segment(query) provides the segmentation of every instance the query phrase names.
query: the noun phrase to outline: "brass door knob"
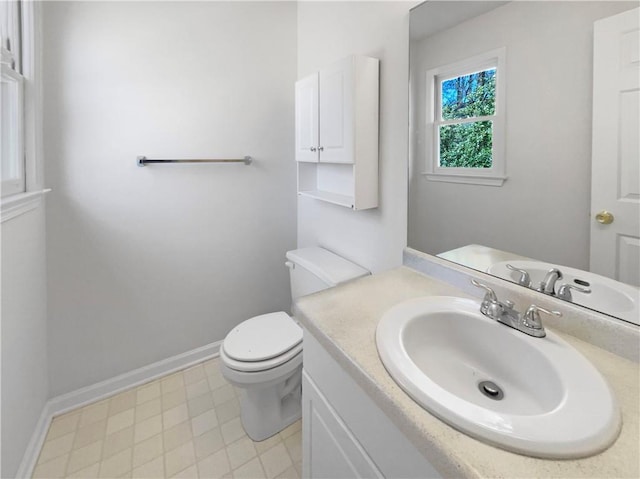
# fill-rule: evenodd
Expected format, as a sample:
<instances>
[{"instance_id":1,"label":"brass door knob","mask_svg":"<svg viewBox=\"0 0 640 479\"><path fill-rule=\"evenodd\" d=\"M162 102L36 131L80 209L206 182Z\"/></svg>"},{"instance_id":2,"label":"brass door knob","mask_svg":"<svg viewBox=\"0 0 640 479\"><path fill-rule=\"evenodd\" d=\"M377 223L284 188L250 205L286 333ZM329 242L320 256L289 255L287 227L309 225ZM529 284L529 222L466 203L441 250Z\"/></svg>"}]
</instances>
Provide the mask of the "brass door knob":
<instances>
[{"instance_id":1,"label":"brass door knob","mask_svg":"<svg viewBox=\"0 0 640 479\"><path fill-rule=\"evenodd\" d=\"M614 217L613 214L605 210L602 211L596 214L595 218L598 223L603 224L610 224L614 221Z\"/></svg>"}]
</instances>

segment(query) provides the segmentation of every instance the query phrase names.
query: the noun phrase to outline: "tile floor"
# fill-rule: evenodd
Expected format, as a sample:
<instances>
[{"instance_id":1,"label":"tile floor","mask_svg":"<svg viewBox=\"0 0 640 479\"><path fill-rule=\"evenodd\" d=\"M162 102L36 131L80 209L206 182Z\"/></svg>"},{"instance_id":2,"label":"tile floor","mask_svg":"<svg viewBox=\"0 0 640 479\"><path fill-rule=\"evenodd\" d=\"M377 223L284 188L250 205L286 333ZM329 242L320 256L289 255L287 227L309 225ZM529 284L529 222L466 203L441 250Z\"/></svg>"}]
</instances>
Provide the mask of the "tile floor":
<instances>
[{"instance_id":1,"label":"tile floor","mask_svg":"<svg viewBox=\"0 0 640 479\"><path fill-rule=\"evenodd\" d=\"M240 423L238 391L225 381L219 370L216 358L54 418L50 427L33 474L34 478L285 478L299 479L301 475L301 421L296 422L275 436L261 442L254 442L245 433Z\"/></svg>"}]
</instances>

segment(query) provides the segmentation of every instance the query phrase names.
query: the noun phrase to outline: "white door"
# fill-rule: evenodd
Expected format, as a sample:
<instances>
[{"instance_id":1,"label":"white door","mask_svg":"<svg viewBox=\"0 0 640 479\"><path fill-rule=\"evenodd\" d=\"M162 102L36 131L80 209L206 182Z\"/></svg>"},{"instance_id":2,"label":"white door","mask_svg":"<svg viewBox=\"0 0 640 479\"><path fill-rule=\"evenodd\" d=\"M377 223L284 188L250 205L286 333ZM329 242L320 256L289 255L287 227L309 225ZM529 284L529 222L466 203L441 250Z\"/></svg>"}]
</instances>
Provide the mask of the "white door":
<instances>
[{"instance_id":1,"label":"white door","mask_svg":"<svg viewBox=\"0 0 640 479\"><path fill-rule=\"evenodd\" d=\"M640 120L640 31L639 27L640 9L635 9L595 22L594 28L593 140L592 157L591 241L590 262L591 271L640 287L640 153L639 142Z\"/></svg>"},{"instance_id":2,"label":"white door","mask_svg":"<svg viewBox=\"0 0 640 479\"><path fill-rule=\"evenodd\" d=\"M320 100L319 110L320 118L320 162L337 163L354 163L354 141L352 128L354 124L354 71L353 58L350 57L342 61L336 63L330 67L320 71L319 76Z\"/></svg>"},{"instance_id":3,"label":"white door","mask_svg":"<svg viewBox=\"0 0 640 479\"><path fill-rule=\"evenodd\" d=\"M319 93L318 88L318 75L317 73L296 82L295 89L295 134L296 160L300 162L318 162L318 127L318 97Z\"/></svg>"}]
</instances>

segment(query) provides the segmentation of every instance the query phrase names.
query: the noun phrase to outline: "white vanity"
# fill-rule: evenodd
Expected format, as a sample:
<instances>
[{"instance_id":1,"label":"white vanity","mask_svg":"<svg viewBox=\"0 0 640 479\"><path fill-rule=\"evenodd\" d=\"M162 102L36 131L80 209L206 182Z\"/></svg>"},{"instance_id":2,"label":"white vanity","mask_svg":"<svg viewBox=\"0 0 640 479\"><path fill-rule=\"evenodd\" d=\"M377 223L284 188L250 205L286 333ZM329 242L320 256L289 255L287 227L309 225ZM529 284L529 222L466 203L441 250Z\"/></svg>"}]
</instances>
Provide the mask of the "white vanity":
<instances>
[{"instance_id":1,"label":"white vanity","mask_svg":"<svg viewBox=\"0 0 640 479\"><path fill-rule=\"evenodd\" d=\"M469 299L474 293L468 294L451 284L406 267L403 267L356 281L336 289L303 298L297 303L295 313L305 328L303 396L303 475L310 478L327 477L637 477L640 473L637 455L640 439L639 422L638 363L551 327L555 333L586 358L602 375L611 388L620 408L622 423L620 434L610 447L601 453L578 459L565 460L543 459L514 453L473 438L448 425L424 409L399 387L384 367L376 346L376 330L381 317L391 308L410 299L432 296L454 296ZM568 304L561 320L585 325L592 321L613 321L604 316L586 312ZM531 300L521 288L494 279L501 296L512 294L517 308ZM466 275L462 268L434 259L434 264L448 275ZM623 349L634 348L638 330L624 329L630 336L622 339ZM483 297L480 291L475 299Z\"/></svg>"}]
</instances>

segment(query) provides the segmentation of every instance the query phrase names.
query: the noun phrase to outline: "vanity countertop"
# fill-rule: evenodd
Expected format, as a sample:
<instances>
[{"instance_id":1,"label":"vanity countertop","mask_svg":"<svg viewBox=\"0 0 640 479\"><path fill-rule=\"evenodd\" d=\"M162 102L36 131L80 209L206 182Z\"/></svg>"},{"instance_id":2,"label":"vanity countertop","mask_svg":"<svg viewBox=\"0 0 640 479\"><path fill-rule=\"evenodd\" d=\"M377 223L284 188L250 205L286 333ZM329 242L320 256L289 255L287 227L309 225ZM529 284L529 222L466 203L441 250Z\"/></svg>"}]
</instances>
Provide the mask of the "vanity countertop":
<instances>
[{"instance_id":1,"label":"vanity countertop","mask_svg":"<svg viewBox=\"0 0 640 479\"><path fill-rule=\"evenodd\" d=\"M460 432L433 416L410 398L394 381L385 369L378 355L375 340L376 328L379 320L386 310L403 301L421 296L438 295L469 297L453 286L404 267L371 276L300 299L296 304L296 316L307 329L327 350L444 477L573 477L594 477L605 478L640 477L640 463L638 457L640 442L640 404L639 395L640 365L566 334L554 331L591 361L609 382L618 400L622 412L623 424L620 435L614 444L604 452L591 457L575 460L546 460L519 455L491 446Z\"/></svg>"}]
</instances>

